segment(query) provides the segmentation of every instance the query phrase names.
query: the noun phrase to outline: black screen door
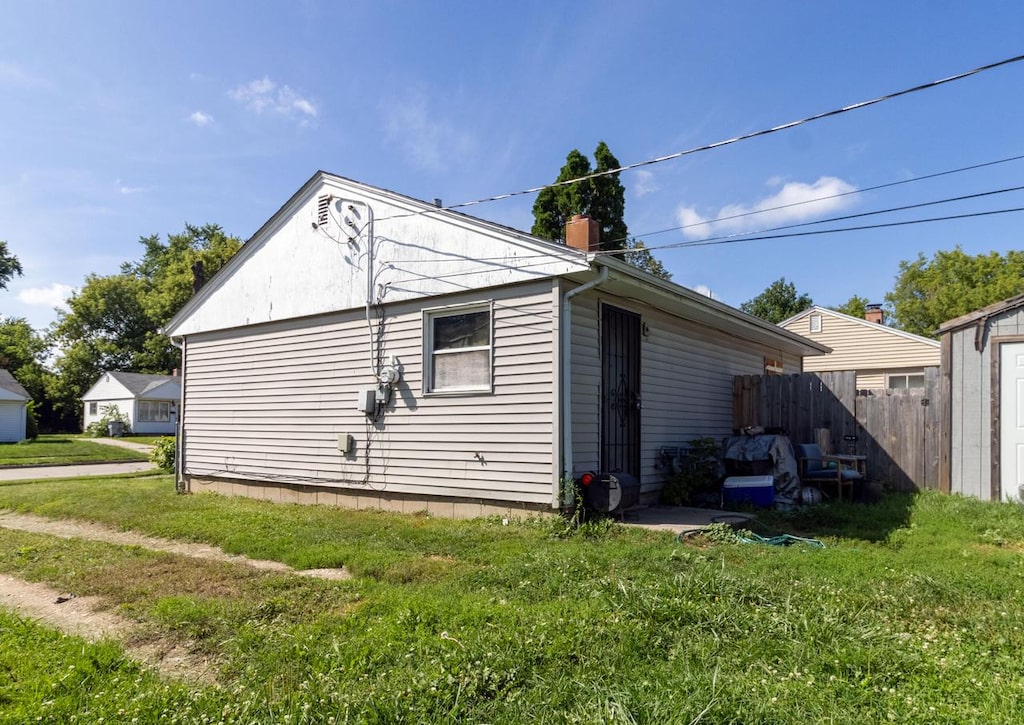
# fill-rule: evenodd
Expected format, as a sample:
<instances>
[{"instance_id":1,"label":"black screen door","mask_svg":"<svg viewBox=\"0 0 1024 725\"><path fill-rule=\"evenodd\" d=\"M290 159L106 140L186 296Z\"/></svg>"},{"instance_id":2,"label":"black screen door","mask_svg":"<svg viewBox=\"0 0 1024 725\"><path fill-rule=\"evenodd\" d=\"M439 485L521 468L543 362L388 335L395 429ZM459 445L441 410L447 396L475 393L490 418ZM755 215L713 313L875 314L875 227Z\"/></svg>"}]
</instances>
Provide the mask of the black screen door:
<instances>
[{"instance_id":1,"label":"black screen door","mask_svg":"<svg viewBox=\"0 0 1024 725\"><path fill-rule=\"evenodd\" d=\"M603 472L621 471L639 478L640 468L640 354L641 316L628 311L606 305L602 309L602 420L601 459Z\"/></svg>"}]
</instances>

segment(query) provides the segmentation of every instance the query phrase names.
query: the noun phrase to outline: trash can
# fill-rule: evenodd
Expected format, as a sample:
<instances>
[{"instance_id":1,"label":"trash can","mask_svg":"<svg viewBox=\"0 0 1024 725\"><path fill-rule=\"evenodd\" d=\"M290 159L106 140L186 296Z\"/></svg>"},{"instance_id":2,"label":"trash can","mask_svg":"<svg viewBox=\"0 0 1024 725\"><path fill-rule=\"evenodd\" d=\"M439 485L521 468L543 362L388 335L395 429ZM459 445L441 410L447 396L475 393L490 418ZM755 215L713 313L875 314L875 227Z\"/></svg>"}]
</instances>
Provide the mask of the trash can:
<instances>
[{"instance_id":1,"label":"trash can","mask_svg":"<svg viewBox=\"0 0 1024 725\"><path fill-rule=\"evenodd\" d=\"M109 421L107 425L108 433L109 437L122 437L124 434L124 424L120 421Z\"/></svg>"}]
</instances>

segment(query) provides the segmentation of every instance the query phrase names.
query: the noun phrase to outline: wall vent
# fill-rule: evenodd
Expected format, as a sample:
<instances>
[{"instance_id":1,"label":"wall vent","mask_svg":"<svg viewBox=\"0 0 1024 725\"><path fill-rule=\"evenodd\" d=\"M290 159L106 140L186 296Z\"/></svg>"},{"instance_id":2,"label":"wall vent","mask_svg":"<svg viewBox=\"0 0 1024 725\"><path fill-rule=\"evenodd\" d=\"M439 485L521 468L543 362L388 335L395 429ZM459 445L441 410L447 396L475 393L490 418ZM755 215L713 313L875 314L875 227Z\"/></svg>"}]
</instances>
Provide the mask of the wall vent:
<instances>
[{"instance_id":1,"label":"wall vent","mask_svg":"<svg viewBox=\"0 0 1024 725\"><path fill-rule=\"evenodd\" d=\"M318 226L324 226L328 224L330 215L330 204L332 199L332 195L322 195L318 197L317 203L316 224Z\"/></svg>"}]
</instances>

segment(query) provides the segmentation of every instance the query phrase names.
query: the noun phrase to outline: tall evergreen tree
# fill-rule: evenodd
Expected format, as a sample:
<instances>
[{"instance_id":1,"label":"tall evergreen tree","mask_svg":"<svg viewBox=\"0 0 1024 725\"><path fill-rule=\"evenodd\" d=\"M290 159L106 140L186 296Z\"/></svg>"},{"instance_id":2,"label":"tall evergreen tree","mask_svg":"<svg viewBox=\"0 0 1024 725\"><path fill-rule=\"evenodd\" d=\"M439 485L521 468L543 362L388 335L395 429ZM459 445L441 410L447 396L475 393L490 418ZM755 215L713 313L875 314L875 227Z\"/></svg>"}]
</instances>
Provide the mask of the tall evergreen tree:
<instances>
[{"instance_id":1,"label":"tall evergreen tree","mask_svg":"<svg viewBox=\"0 0 1024 725\"><path fill-rule=\"evenodd\" d=\"M538 195L533 207L534 223L531 232L536 236L555 241L564 242L566 224L574 214L583 214L599 222L599 250L611 253L641 269L664 279L669 279L671 275L643 244L641 240L631 239L624 219L625 207L625 191L617 172L573 183L545 188ZM589 159L576 149L571 150L555 182L563 182L588 176L593 171L601 172L619 168L620 164L605 142L601 141L594 152L596 168L592 167Z\"/></svg>"}]
</instances>

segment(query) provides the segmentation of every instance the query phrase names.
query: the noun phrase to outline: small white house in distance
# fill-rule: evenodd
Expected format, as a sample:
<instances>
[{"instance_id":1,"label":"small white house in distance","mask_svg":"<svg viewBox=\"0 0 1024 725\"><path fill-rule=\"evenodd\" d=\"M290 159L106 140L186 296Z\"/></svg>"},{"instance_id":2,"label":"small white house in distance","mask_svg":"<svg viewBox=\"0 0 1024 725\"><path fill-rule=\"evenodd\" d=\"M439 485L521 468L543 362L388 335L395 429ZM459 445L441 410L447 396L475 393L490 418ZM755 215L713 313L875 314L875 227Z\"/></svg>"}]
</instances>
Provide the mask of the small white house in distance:
<instances>
[{"instance_id":1,"label":"small white house in distance","mask_svg":"<svg viewBox=\"0 0 1024 725\"><path fill-rule=\"evenodd\" d=\"M938 341L900 330L885 325L881 306L869 305L865 320L819 306L814 306L778 324L783 328L829 347L833 351L826 355L804 359L803 372L828 372L855 371L857 375L856 389L891 389L925 387L925 368L940 366L940 345Z\"/></svg>"},{"instance_id":2,"label":"small white house in distance","mask_svg":"<svg viewBox=\"0 0 1024 725\"><path fill-rule=\"evenodd\" d=\"M105 406L116 405L119 411L127 416L132 432L140 434L172 435L175 430L177 406L181 395L181 379L176 376L145 374L111 371L103 374L100 378L82 397L84 407L83 428L102 419Z\"/></svg>"},{"instance_id":3,"label":"small white house in distance","mask_svg":"<svg viewBox=\"0 0 1024 725\"><path fill-rule=\"evenodd\" d=\"M7 369L0 369L0 442L17 442L26 438L27 405L31 398L27 391L13 376Z\"/></svg>"},{"instance_id":4,"label":"small white house in distance","mask_svg":"<svg viewBox=\"0 0 1024 725\"><path fill-rule=\"evenodd\" d=\"M733 376L763 373L767 366L797 373L803 356L826 353L829 349L701 294L643 272L596 249L597 222L575 219L563 244L319 171L214 275L165 327L184 355L178 487L275 500L427 512L456 517L558 508L566 501L563 481L586 471L624 471L639 480L641 500L655 498L664 480L658 451L700 437L731 433Z\"/></svg>"}]
</instances>

